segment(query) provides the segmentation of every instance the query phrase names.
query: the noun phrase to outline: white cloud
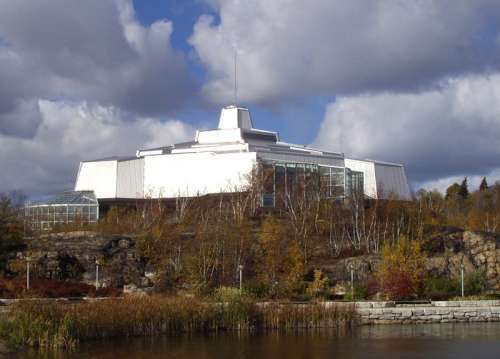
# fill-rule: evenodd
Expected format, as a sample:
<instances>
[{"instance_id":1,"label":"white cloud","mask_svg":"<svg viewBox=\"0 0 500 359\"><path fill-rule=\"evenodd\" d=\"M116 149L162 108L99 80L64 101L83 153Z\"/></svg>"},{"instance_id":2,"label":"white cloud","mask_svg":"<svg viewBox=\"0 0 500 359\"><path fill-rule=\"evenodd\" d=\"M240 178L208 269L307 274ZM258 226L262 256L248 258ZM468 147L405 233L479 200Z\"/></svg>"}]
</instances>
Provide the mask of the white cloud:
<instances>
[{"instance_id":1,"label":"white cloud","mask_svg":"<svg viewBox=\"0 0 500 359\"><path fill-rule=\"evenodd\" d=\"M450 177L444 177L436 180L426 181L418 184L418 188L423 188L429 190L436 190L444 194L445 194L448 187L454 183L459 183L459 184L463 181L465 176L452 176ZM500 180L500 168L492 171L484 176L476 175L471 176L467 176L468 187L470 191L474 191L478 189L483 178L486 177L489 185L493 184Z\"/></svg>"},{"instance_id":2,"label":"white cloud","mask_svg":"<svg viewBox=\"0 0 500 359\"><path fill-rule=\"evenodd\" d=\"M338 98L336 102L329 105L315 143L319 147L342 151L351 156L400 162L406 165L411 180L417 185L424 182L432 185L431 181L452 177L494 175L500 166L500 73L487 77L477 76L461 78L451 81L440 89L430 90L415 94L396 94L386 93L374 95L363 95Z\"/></svg>"},{"instance_id":3,"label":"white cloud","mask_svg":"<svg viewBox=\"0 0 500 359\"><path fill-rule=\"evenodd\" d=\"M42 116L42 122L32 139L19 138L0 135L0 162L2 169L0 176L1 190L5 192L18 189L33 193L49 193L73 187L79 161L99 158L116 155L134 155L137 148L165 145L192 138L194 130L190 127L177 120L160 121L159 119L137 117L111 106L106 107L85 102L68 103L45 101L41 100L39 105Z\"/></svg>"},{"instance_id":4,"label":"white cloud","mask_svg":"<svg viewBox=\"0 0 500 359\"><path fill-rule=\"evenodd\" d=\"M496 38L500 21L500 2L489 0L372 0L318 0L312 1L270 0L219 0L214 3L220 17L220 24L208 16L202 16L196 24L190 42L194 47L201 62L209 69L210 78L204 87L205 96L215 103L228 103L233 99L234 48L237 48L238 60L239 98L244 102L275 104L312 95L345 95L383 90L410 91L436 85L447 77L465 73L480 73L499 66L499 45Z\"/></svg>"},{"instance_id":5,"label":"white cloud","mask_svg":"<svg viewBox=\"0 0 500 359\"><path fill-rule=\"evenodd\" d=\"M171 113L181 107L195 92L193 82L185 64L184 54L173 49L171 43L173 24L167 20L159 20L148 26L140 25L135 13L132 0L0 0L0 101L0 133L25 137L33 134L40 122L39 117L32 113L33 105L40 99L83 99L147 116Z\"/></svg>"}]
</instances>

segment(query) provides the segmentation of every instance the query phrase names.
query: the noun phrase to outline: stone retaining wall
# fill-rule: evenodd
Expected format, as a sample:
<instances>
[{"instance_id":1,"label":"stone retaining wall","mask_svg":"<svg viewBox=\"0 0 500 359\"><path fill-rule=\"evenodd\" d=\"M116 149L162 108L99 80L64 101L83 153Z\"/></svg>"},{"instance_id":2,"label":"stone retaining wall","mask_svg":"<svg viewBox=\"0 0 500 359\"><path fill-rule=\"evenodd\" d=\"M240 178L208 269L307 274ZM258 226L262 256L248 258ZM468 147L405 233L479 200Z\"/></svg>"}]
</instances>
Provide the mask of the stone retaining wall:
<instances>
[{"instance_id":1,"label":"stone retaining wall","mask_svg":"<svg viewBox=\"0 0 500 359\"><path fill-rule=\"evenodd\" d=\"M356 302L355 307L362 324L407 324L430 323L474 322L500 322L500 301L496 300L488 300L484 301L447 301L433 302L430 304L406 304L398 305L393 302Z\"/></svg>"}]
</instances>

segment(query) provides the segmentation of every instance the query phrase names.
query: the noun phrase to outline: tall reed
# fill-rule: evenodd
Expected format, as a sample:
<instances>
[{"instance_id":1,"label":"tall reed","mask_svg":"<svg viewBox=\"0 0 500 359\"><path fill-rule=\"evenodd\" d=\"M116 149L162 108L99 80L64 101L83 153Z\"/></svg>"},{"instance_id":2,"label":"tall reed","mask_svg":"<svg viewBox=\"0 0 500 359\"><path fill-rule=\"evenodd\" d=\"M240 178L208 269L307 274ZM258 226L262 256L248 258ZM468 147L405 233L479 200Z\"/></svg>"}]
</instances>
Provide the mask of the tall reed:
<instances>
[{"instance_id":1,"label":"tall reed","mask_svg":"<svg viewBox=\"0 0 500 359\"><path fill-rule=\"evenodd\" d=\"M332 328L345 327L353 324L355 320L354 309L346 306L315 304L258 304L251 300L242 298L224 303L207 303L199 300L175 297L135 297L88 302L77 304L63 304L35 302L23 302L14 306L6 319L0 321L0 334L18 345L27 345L42 348L54 348L69 349L75 347L80 341L116 337L167 335L176 335L182 333L201 333L236 330L242 331L306 329L327 327Z\"/></svg>"}]
</instances>

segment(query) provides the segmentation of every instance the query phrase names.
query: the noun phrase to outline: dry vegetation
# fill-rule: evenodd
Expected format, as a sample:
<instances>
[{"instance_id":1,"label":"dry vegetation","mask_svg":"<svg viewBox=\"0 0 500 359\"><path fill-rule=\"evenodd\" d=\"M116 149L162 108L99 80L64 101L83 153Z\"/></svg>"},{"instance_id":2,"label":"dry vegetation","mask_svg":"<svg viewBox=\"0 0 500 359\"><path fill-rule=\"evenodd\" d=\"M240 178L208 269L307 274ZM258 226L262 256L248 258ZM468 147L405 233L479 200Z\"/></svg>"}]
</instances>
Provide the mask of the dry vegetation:
<instances>
[{"instance_id":1,"label":"dry vegetation","mask_svg":"<svg viewBox=\"0 0 500 359\"><path fill-rule=\"evenodd\" d=\"M411 201L387 200L367 200L356 194L342 201L325 197L318 188L305 182L294 183L294 191L284 194L277 191L275 208L262 208L261 195L266 179L255 175L257 179L247 191L193 198L179 198L174 202L151 200L139 202L135 205L112 207L96 226L90 227L75 223L53 230L89 229L108 234L122 234L135 236L141 254L154 268L158 275L157 288L165 292L194 287L200 295L222 286L237 287L239 280L239 267L243 266L245 290L255 296L299 298L307 294L308 280L313 281L313 270L340 258L364 254L382 253L384 248L395 248L402 237L409 243L420 242L442 227L451 226L481 231L496 232L500 227L500 183L489 187L484 180L478 190L470 193L466 181L449 187L445 196L437 192L419 191ZM7 199L3 199L0 208L0 246L4 248L20 240L22 227L16 219Z\"/></svg>"},{"instance_id":2,"label":"dry vegetation","mask_svg":"<svg viewBox=\"0 0 500 359\"><path fill-rule=\"evenodd\" d=\"M166 335L178 335L184 333L203 333L223 331L246 331L310 329L325 327L339 329L349 329L355 322L354 309L350 306L325 306L320 304L308 305L280 304L258 305L252 300L241 298L224 303L209 303L187 298L169 298L152 296L97 301L76 305L65 305L53 303L31 302L22 302L15 306L7 319L0 322L0 334L7 338L15 345L26 345L48 349L72 349L82 340L120 337Z\"/></svg>"},{"instance_id":3,"label":"dry vegetation","mask_svg":"<svg viewBox=\"0 0 500 359\"><path fill-rule=\"evenodd\" d=\"M259 206L258 190L234 194L186 199L178 199L174 205L152 200L132 208L112 208L98 225L97 230L108 233L136 234L143 257L148 258L162 276L165 289L187 285L203 289L224 286L238 286L239 266L243 265L244 278L250 290L258 291L264 288L271 297L289 297L306 291L305 277L307 273L312 281L312 270L339 258L364 254L382 253L384 248L395 247L402 237L407 243L420 242L444 227L451 226L481 231L496 232L500 225L500 184L488 187L484 183L480 190L469 193L465 179L462 184L451 185L444 197L438 192L419 191L411 201L385 200L365 200L356 195L343 201L324 198L316 192L308 191L307 186L293 194L279 197L275 208L266 209Z\"/></svg>"},{"instance_id":4,"label":"dry vegetation","mask_svg":"<svg viewBox=\"0 0 500 359\"><path fill-rule=\"evenodd\" d=\"M187 199L179 198L173 203L157 200L147 200L132 206L113 207L97 225L90 227L77 223L66 225L64 230L87 229L108 234L122 234L134 236L141 256L151 264L157 273L156 289L164 293L194 293L195 297L187 299L183 296L130 298L94 302L71 306L33 302L19 304L1 324L1 332L15 343L43 347L71 348L81 340L125 336L189 333L228 330L253 330L331 327L347 327L355 321L352 308L319 304L302 305L269 303L256 305L258 300L282 298L303 299L328 297L329 280L318 268L339 258L363 254L379 253L383 255L382 269L362 288L358 285L349 294L352 299L382 291L389 299L417 298L431 291L444 291L446 295L457 295L457 282L426 282L424 270L426 254L421 251L420 242L445 225L481 231L497 232L500 225L500 184L488 187L484 182L479 190L469 193L465 179L462 184L451 185L444 197L438 192L419 191L411 201L385 200L367 200L355 195L343 201L326 198L306 185L297 187L295 193L277 196L275 208L263 208L260 204L260 188L258 182L245 192ZM0 201L0 244L3 261L9 249L22 247L23 227L15 208L7 197ZM466 280L470 293L480 293L485 282L480 273L472 273ZM2 281L0 286L6 292L15 292L14 281L22 283L22 277L10 282ZM56 294L57 290L49 285L38 286L33 282L35 289ZM243 266L244 284L242 293L238 290L240 266ZM66 285L66 291L79 291L82 287Z\"/></svg>"}]
</instances>

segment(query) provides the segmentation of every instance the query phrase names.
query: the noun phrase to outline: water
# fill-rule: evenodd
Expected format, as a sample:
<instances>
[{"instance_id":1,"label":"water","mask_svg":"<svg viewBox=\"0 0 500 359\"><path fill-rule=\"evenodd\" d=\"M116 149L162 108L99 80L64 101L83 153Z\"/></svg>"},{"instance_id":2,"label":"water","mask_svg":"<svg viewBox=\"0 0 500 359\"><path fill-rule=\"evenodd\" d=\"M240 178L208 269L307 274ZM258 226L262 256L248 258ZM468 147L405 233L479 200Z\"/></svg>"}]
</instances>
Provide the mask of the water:
<instances>
[{"instance_id":1,"label":"water","mask_svg":"<svg viewBox=\"0 0 500 359\"><path fill-rule=\"evenodd\" d=\"M490 358L500 359L500 323L475 323L470 324L400 325L392 325L361 327L348 334L339 335L326 331L290 334L271 333L255 335L222 334L207 336L183 336L175 338L158 338L104 341L87 343L79 347L78 351L71 353L38 354L33 352L18 353L15 357L28 358L110 358L136 359L171 358L180 359L195 358L199 359L212 358L255 358L259 359L272 358L292 359L297 358L371 358L375 359L410 358L465 358L469 359Z\"/></svg>"}]
</instances>

